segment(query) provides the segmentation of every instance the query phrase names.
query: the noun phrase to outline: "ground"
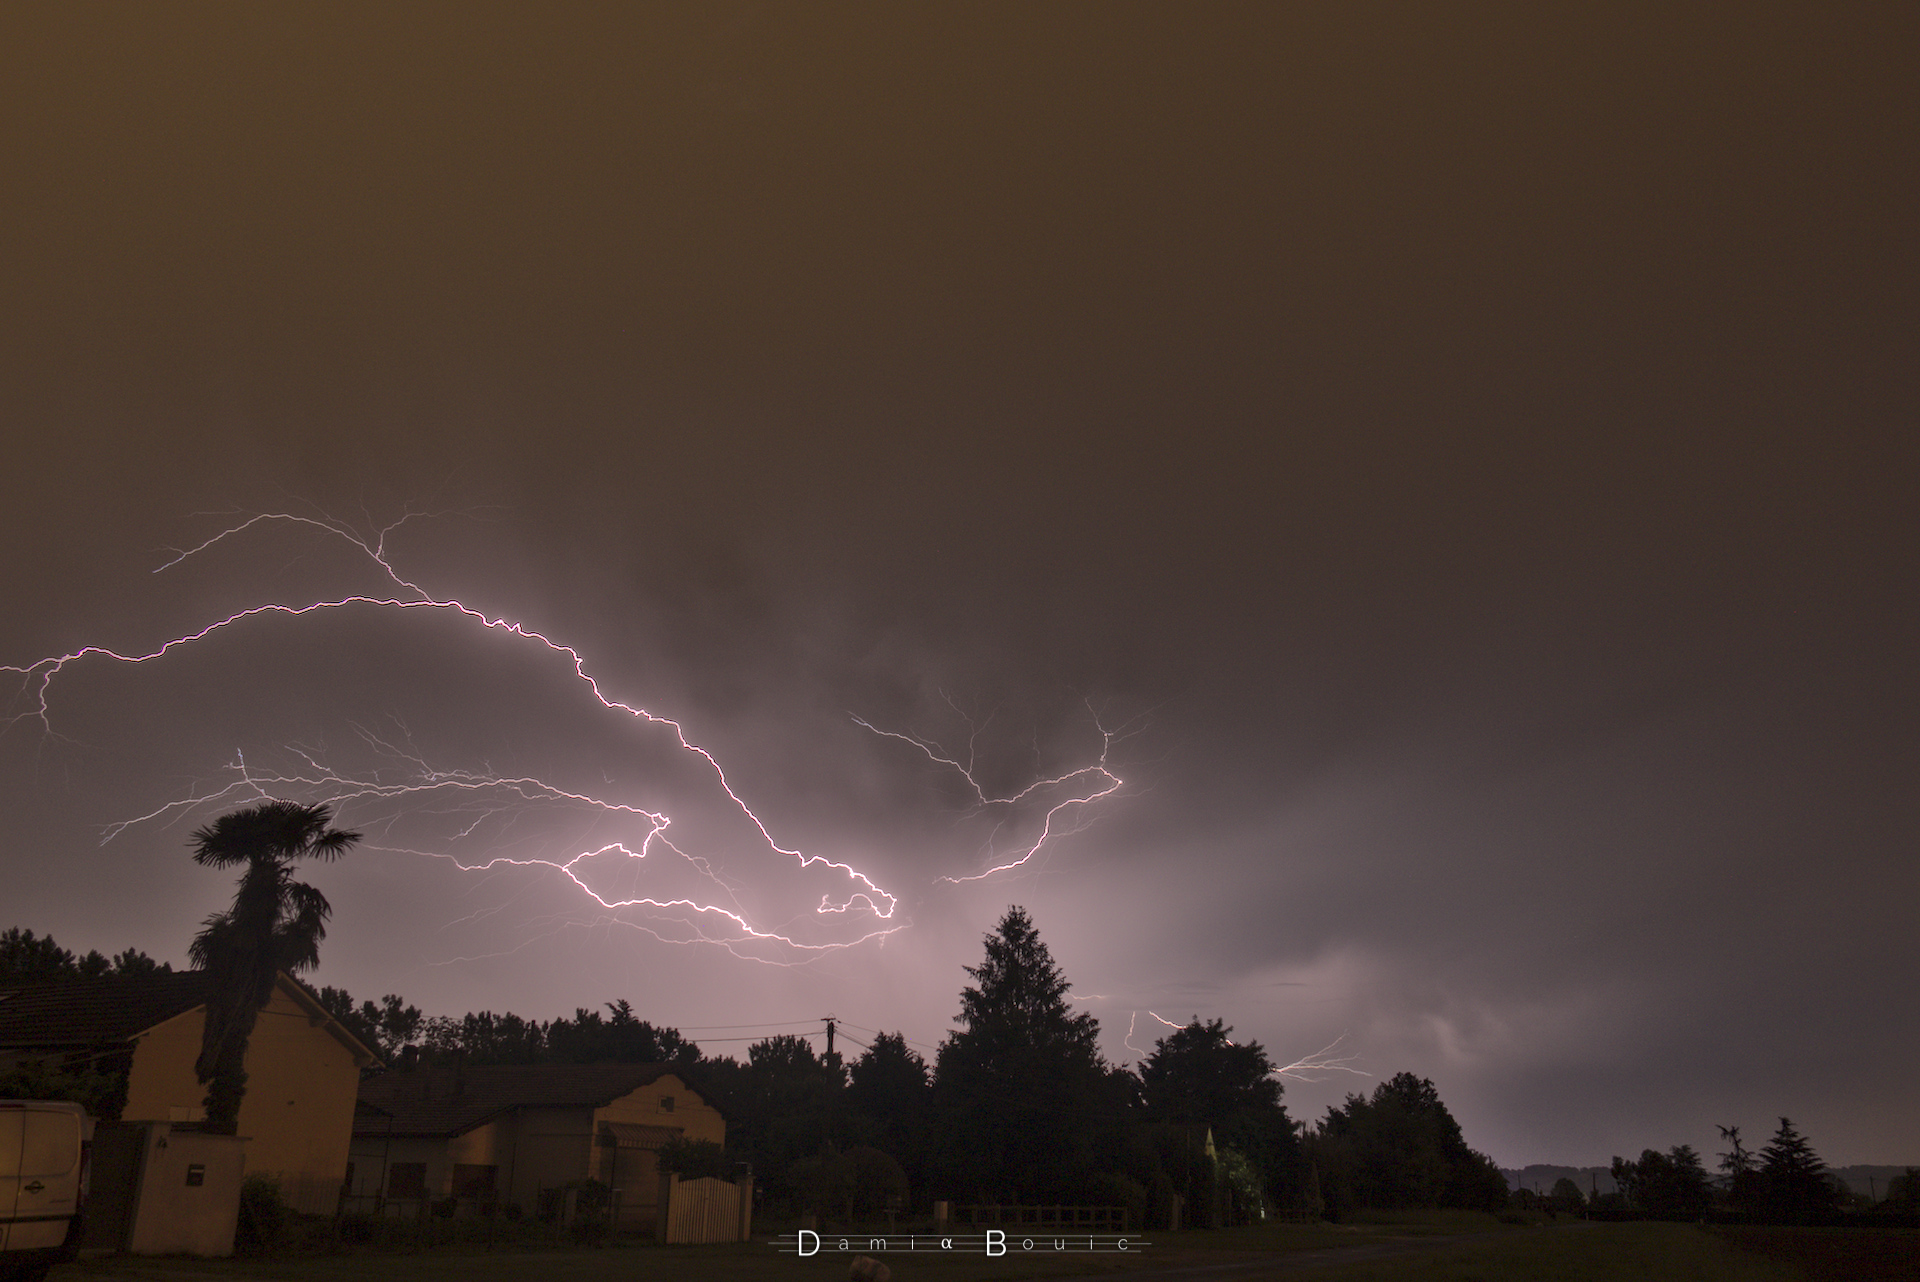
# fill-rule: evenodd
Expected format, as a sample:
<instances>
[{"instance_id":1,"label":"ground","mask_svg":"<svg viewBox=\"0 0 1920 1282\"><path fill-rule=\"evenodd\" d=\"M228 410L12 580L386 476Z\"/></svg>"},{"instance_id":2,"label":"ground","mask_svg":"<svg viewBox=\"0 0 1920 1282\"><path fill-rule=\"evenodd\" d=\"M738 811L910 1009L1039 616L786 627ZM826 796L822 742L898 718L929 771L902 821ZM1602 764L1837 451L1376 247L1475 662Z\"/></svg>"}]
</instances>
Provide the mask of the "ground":
<instances>
[{"instance_id":1,"label":"ground","mask_svg":"<svg viewBox=\"0 0 1920 1282\"><path fill-rule=\"evenodd\" d=\"M1015 1246L1004 1258L893 1253L885 1257L895 1282L1018 1282L1022 1279L1078 1276L1230 1282L1295 1276L1328 1282L1416 1279L1420 1282L1626 1282L1912 1282L1920 1277L1920 1235L1910 1230L1713 1229L1689 1225L1565 1223L1502 1227L1489 1218L1444 1213L1356 1225L1284 1226L1143 1236L1150 1244L1124 1256L1053 1256L1050 1239L1037 1238L1031 1255ZM766 1236L752 1242L702 1247L619 1245L602 1248L488 1250L469 1244L404 1253L372 1252L241 1260L99 1258L59 1267L51 1282L517 1282L529 1277L564 1278L571 1282L740 1282L791 1277L797 1282L844 1279L851 1255L830 1247L809 1260L780 1253Z\"/></svg>"}]
</instances>

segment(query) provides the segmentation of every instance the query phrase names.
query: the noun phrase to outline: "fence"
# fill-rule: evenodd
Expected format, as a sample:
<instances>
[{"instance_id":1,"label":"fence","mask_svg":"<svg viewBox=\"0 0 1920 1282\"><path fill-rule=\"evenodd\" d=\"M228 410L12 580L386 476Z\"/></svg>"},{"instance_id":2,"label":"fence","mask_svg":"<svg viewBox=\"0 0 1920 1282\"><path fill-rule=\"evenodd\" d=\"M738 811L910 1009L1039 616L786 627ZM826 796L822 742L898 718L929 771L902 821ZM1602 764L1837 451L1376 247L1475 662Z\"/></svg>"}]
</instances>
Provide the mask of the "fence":
<instances>
[{"instance_id":1,"label":"fence","mask_svg":"<svg viewBox=\"0 0 1920 1282\"><path fill-rule=\"evenodd\" d=\"M1042 1230L1072 1230L1089 1233L1127 1232L1127 1208L1119 1206L1072 1206L964 1205L953 1207L953 1224L978 1228L995 1227Z\"/></svg>"}]
</instances>

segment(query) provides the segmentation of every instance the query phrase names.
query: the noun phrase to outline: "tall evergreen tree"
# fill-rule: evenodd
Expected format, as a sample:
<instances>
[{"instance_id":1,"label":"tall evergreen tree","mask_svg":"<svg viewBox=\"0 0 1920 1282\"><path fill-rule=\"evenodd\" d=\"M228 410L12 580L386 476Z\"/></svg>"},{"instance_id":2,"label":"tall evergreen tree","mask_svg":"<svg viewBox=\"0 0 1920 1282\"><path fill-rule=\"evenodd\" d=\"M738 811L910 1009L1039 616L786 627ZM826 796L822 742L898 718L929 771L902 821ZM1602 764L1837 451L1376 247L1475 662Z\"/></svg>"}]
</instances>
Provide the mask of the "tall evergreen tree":
<instances>
[{"instance_id":1,"label":"tall evergreen tree","mask_svg":"<svg viewBox=\"0 0 1920 1282\"><path fill-rule=\"evenodd\" d=\"M1760 1187L1767 1217L1777 1222L1800 1224L1816 1223L1832 1216L1836 1209L1836 1190L1827 1177L1827 1169L1810 1144L1792 1125L1789 1118L1781 1117L1779 1128L1760 1154Z\"/></svg>"},{"instance_id":2,"label":"tall evergreen tree","mask_svg":"<svg viewBox=\"0 0 1920 1282\"><path fill-rule=\"evenodd\" d=\"M1024 908L1012 906L986 941L982 964L964 969L977 982L961 991L960 1027L943 1042L936 1057L935 1093L950 1186L986 1201L1050 1200L1078 1195L1105 1157L1102 1141L1115 1146L1119 1117L1104 1117L1112 1093L1097 1045L1098 1024L1090 1014L1072 1011L1066 996L1069 986Z\"/></svg>"}]
</instances>

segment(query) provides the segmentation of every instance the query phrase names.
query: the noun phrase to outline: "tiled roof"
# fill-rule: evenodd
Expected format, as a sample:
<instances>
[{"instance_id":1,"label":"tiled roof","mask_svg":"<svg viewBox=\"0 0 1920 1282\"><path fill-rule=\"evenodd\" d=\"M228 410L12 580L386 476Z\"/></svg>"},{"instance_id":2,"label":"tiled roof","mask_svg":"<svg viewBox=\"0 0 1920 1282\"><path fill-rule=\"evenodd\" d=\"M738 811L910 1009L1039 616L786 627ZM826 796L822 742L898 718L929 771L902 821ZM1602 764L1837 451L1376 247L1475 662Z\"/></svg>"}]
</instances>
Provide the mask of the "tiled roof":
<instances>
[{"instance_id":1,"label":"tiled roof","mask_svg":"<svg viewBox=\"0 0 1920 1282\"><path fill-rule=\"evenodd\" d=\"M133 977L14 985L0 984L0 1048L47 1048L125 1043L159 1024L204 1004L209 982L204 972L187 971Z\"/></svg>"},{"instance_id":2,"label":"tiled roof","mask_svg":"<svg viewBox=\"0 0 1920 1282\"><path fill-rule=\"evenodd\" d=\"M158 1025L206 1004L211 982L203 971L182 971L132 977L26 984L0 983L0 1049L32 1050L123 1045ZM359 1064L378 1063L376 1055L322 1008L312 991L282 972L280 982L315 1024L323 1024L329 1033L349 1048Z\"/></svg>"},{"instance_id":3,"label":"tiled roof","mask_svg":"<svg viewBox=\"0 0 1920 1282\"><path fill-rule=\"evenodd\" d=\"M361 1082L359 1101L390 1116L392 1120L359 1112L354 1123L357 1135L456 1136L516 1107L601 1107L671 1072L686 1079L677 1065L643 1064L435 1066L391 1069Z\"/></svg>"}]
</instances>

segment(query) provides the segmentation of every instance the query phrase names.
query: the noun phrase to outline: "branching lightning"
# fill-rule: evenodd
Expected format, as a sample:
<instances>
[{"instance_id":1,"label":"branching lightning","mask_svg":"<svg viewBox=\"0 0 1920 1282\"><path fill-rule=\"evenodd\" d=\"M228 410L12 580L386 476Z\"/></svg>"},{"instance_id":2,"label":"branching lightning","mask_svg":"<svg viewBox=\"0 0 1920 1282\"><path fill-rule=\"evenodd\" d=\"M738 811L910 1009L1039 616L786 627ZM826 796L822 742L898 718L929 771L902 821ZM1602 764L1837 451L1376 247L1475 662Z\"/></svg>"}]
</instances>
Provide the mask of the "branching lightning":
<instances>
[{"instance_id":1,"label":"branching lightning","mask_svg":"<svg viewBox=\"0 0 1920 1282\"><path fill-rule=\"evenodd\" d=\"M1331 1074L1343 1073L1364 1077L1372 1075L1351 1065L1361 1057L1357 1054L1337 1055L1333 1053L1347 1037L1344 1033L1330 1044L1313 1053L1272 1069L1270 1076L1288 1078L1308 1084L1316 1084L1327 1080ZM1128 1028L1121 1042L1125 1048L1144 1058L1148 1052L1133 1044L1139 1014L1143 1013L1167 1028L1177 1032L1187 1026L1168 1019L1152 1010L1143 1008L1130 1010ZM1089 995L1072 1000L1093 1000L1098 995ZM1228 1046L1237 1044L1227 1039Z\"/></svg>"},{"instance_id":2,"label":"branching lightning","mask_svg":"<svg viewBox=\"0 0 1920 1282\"><path fill-rule=\"evenodd\" d=\"M974 810L1011 812L1022 804L1037 799L1046 803L1037 834L1032 840L1016 842L1006 851L997 847L998 827L988 849L989 868L963 877L941 876L936 882L956 885L980 880L1030 864L1052 837L1080 830L1089 807L1123 789L1124 781L1109 768L1109 755L1116 740L1134 728L1132 722L1118 730L1108 730L1090 703L1087 709L1101 738L1097 761L1057 776L1039 779L1008 795L991 796L977 779L977 743L980 729L968 719L969 736L965 762L935 741L877 727L855 715L853 722L876 735L911 745L933 762L959 775L974 795Z\"/></svg>"},{"instance_id":3,"label":"branching lightning","mask_svg":"<svg viewBox=\"0 0 1920 1282\"><path fill-rule=\"evenodd\" d=\"M663 813L557 786L542 779L436 767L410 749L362 728L362 737L390 766L386 771L358 775L330 768L317 752L288 747L291 767L263 772L239 757L225 772L224 781L107 827L109 841L129 828L293 792L347 808L361 827L388 826L407 807L443 806L468 817L455 839L470 838L490 819L534 805L570 806L642 826L640 840L603 842L561 858L521 858L503 854L466 862L445 851L376 847L449 860L468 872L535 867L556 871L586 895L606 921L646 931L668 942L715 944L751 960L791 964L892 934L906 924L894 921L900 901L851 864L780 843L735 788L715 754L689 737L681 722L608 695L578 650L525 625L431 593L395 569L386 546L395 529L423 513L411 512L367 536L338 519L274 512L252 514L191 547L176 550L154 573L167 571L266 524L303 526L350 545L380 574L387 587L382 593L357 593L302 603L270 602L254 605L142 651L90 645L24 665L0 665L21 680L8 716L0 719L0 730L31 719L51 734L53 686L71 668L91 658L134 666L154 663L217 634L276 617L290 619L353 609L442 612L521 639L562 659L601 707L667 732L679 749L701 762L734 808L749 821L769 850L792 860L798 869L836 874L845 888L840 895L822 894L814 915L870 914L874 928L832 943L809 943L749 921L733 891L706 860L683 850L667 837L672 820ZM595 875L602 864L645 862L664 851L710 885L710 895L621 895L604 889L609 878ZM667 934L630 919L633 914L674 921L687 933Z\"/></svg>"},{"instance_id":4,"label":"branching lightning","mask_svg":"<svg viewBox=\"0 0 1920 1282\"><path fill-rule=\"evenodd\" d=\"M1364 1071L1351 1067L1352 1062L1360 1058L1357 1054L1338 1056L1331 1054L1347 1036L1343 1035L1319 1051L1274 1070L1274 1075L1290 1077L1309 1084L1327 1080L1327 1074L1345 1073L1357 1076L1372 1076Z\"/></svg>"}]
</instances>

